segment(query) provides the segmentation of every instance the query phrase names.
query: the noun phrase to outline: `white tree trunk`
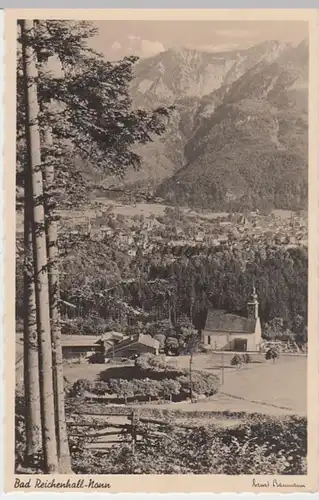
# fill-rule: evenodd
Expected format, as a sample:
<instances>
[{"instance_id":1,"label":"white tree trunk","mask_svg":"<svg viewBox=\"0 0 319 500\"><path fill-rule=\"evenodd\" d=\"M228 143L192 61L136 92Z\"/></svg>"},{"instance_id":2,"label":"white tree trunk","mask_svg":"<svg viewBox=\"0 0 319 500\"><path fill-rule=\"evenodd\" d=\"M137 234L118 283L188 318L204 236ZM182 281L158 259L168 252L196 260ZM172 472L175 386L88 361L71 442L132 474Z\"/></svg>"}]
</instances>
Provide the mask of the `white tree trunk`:
<instances>
[{"instance_id":1,"label":"white tree trunk","mask_svg":"<svg viewBox=\"0 0 319 500\"><path fill-rule=\"evenodd\" d=\"M46 227L48 266L49 292L50 306L51 328L53 347L53 377L55 392L56 426L59 463L59 472L65 474L72 472L66 423L64 386L63 367L63 362L61 338L61 329L59 305L60 292L59 287L58 250L57 242L58 232L55 211L53 191L54 187L54 165L49 154L45 159L44 182L46 217ZM45 146L51 148L53 144L53 140L50 127L45 128L44 137ZM49 109L49 104L43 102L43 109Z\"/></svg>"},{"instance_id":2,"label":"white tree trunk","mask_svg":"<svg viewBox=\"0 0 319 500\"><path fill-rule=\"evenodd\" d=\"M34 267L33 256L32 231L32 192L30 192L30 179L25 178L24 201L24 379L26 422L26 450L25 459L26 465L33 463L36 454L40 454L42 449L41 413L40 400L39 369L39 347L37 329Z\"/></svg>"},{"instance_id":3,"label":"white tree trunk","mask_svg":"<svg viewBox=\"0 0 319 500\"><path fill-rule=\"evenodd\" d=\"M42 424L45 472L50 473L56 472L58 468L57 449L55 426L55 417L52 364L52 349L50 323L49 292L48 285L47 256L43 199L43 183L41 167L41 156L40 137L38 121L39 107L37 93L37 81L38 75L36 54L32 47L28 44L26 39L33 31L35 23L31 20L23 20L21 24L22 30L22 40L27 116L27 126L28 130L27 145L29 152L30 163L29 167L32 175L33 209L33 225L32 229L35 271L36 306L40 353L40 380Z\"/></svg>"}]
</instances>

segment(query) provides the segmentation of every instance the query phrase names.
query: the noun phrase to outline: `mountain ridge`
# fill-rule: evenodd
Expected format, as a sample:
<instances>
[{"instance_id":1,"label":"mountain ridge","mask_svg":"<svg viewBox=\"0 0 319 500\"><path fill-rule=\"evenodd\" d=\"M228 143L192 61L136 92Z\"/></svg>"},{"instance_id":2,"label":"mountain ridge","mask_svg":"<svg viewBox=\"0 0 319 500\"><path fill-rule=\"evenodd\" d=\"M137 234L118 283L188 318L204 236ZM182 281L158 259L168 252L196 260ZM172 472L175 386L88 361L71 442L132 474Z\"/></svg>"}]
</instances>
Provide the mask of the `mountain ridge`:
<instances>
[{"instance_id":1,"label":"mountain ridge","mask_svg":"<svg viewBox=\"0 0 319 500\"><path fill-rule=\"evenodd\" d=\"M187 48L173 49L139 61L136 66L131 91L134 106L151 107L174 104L175 108L166 133L148 145L135 148L142 158L142 169L138 172L129 171L124 179L126 184L135 187L145 187L172 202L229 208L229 201L236 200L236 204L245 193L255 200L249 204L281 204L281 195L257 194L265 190L258 184L254 187L248 180L255 177L252 161L265 165L288 182L289 172L283 173L283 164L292 164L292 175L299 186L295 198L297 207L302 205L300 200L307 190L307 165L308 41L304 40L297 46L270 41L242 50L219 53L205 52ZM241 158L239 172L234 167L234 153ZM213 183L212 191L207 197L207 186ZM283 205L292 204L284 196ZM197 185L197 191L188 184ZM257 168L260 176L264 174ZM225 155L222 162L220 155Z\"/></svg>"}]
</instances>

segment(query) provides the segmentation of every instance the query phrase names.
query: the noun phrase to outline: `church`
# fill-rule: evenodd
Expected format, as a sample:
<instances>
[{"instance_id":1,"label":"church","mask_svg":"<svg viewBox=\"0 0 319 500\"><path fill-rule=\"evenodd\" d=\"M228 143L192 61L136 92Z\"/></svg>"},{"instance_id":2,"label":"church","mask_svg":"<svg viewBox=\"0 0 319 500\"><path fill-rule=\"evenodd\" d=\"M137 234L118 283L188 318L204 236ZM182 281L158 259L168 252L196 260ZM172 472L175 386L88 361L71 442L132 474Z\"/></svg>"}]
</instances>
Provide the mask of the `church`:
<instances>
[{"instance_id":1,"label":"church","mask_svg":"<svg viewBox=\"0 0 319 500\"><path fill-rule=\"evenodd\" d=\"M261 326L258 308L259 304L257 295L254 287L247 305L247 317L226 313L224 311L212 310L208 311L205 326L202 331L201 336L204 348L208 350L219 350L240 352L253 351L259 351L261 342Z\"/></svg>"}]
</instances>

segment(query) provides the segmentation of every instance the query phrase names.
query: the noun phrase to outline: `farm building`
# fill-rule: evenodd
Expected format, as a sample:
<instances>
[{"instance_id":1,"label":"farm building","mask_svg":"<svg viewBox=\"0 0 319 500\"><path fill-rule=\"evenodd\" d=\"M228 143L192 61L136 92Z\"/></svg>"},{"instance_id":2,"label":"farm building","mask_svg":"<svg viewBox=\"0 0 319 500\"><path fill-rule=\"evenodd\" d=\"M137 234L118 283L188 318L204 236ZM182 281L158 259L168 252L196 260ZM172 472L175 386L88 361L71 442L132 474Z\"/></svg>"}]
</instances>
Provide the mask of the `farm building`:
<instances>
[{"instance_id":1,"label":"farm building","mask_svg":"<svg viewBox=\"0 0 319 500\"><path fill-rule=\"evenodd\" d=\"M97 353L103 354L104 350L104 345L100 336L92 335L62 335L62 353L64 359L89 359L93 355Z\"/></svg>"},{"instance_id":2,"label":"farm building","mask_svg":"<svg viewBox=\"0 0 319 500\"><path fill-rule=\"evenodd\" d=\"M115 357L130 357L136 354L147 353L158 354L159 350L159 342L155 340L149 335L139 335L125 336L121 333L112 331L106 333L101 336L83 335L62 335L62 350L64 359L80 359L101 362L106 358Z\"/></svg>"},{"instance_id":3,"label":"farm building","mask_svg":"<svg viewBox=\"0 0 319 500\"><path fill-rule=\"evenodd\" d=\"M103 343L103 355L104 355L109 351L112 349L112 351L114 350L116 345L122 341L125 337L122 333L114 331L104 333L101 338L101 342Z\"/></svg>"},{"instance_id":4,"label":"farm building","mask_svg":"<svg viewBox=\"0 0 319 500\"><path fill-rule=\"evenodd\" d=\"M149 335L136 334L125 338L114 346L110 347L110 348L106 353L106 357L130 357L134 355L138 355L144 353L149 353L157 355L159 352L160 343Z\"/></svg>"},{"instance_id":5,"label":"farm building","mask_svg":"<svg viewBox=\"0 0 319 500\"><path fill-rule=\"evenodd\" d=\"M247 351L258 351L261 343L261 326L258 309L259 304L256 292L254 287L253 292L247 305L248 313L247 317L243 317L238 315L225 313L224 311L218 311L214 310L208 311L205 325L201 333L203 345L206 349L234 351L240 352Z\"/></svg>"},{"instance_id":6,"label":"farm building","mask_svg":"<svg viewBox=\"0 0 319 500\"><path fill-rule=\"evenodd\" d=\"M122 333L111 331L112 332L107 332L101 336L97 335L62 335L62 350L64 359L76 358L89 359L94 355L98 355L100 354L103 359L105 353L117 343L123 340L124 336Z\"/></svg>"}]
</instances>

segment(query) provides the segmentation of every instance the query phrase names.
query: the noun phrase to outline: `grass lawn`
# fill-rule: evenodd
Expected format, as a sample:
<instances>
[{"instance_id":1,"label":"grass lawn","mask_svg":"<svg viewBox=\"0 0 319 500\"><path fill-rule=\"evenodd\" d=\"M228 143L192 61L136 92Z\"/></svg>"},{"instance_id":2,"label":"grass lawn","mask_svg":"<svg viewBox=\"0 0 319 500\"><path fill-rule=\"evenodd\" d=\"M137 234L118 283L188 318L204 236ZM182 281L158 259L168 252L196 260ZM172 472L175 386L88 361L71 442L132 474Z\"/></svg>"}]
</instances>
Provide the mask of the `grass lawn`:
<instances>
[{"instance_id":1,"label":"grass lawn","mask_svg":"<svg viewBox=\"0 0 319 500\"><path fill-rule=\"evenodd\" d=\"M176 403L164 403L159 406L164 409L169 408L181 409L185 411L223 411L227 410L236 412L263 413L275 415L286 414L306 414L307 356L296 356L282 355L276 363L265 361L263 356L258 354L253 355L253 363L243 366L239 369L230 366L230 360L233 355L232 353L224 353L224 382L221 386L219 394L210 399L190 404L186 402ZM100 373L108 369L107 365L78 365L65 366L64 374L71 384L78 378L94 380L99 378ZM200 354L194 357L194 369L200 369L221 376L221 355L216 353L209 355ZM184 368L189 368L189 355L166 359L171 363ZM142 407L154 406L153 402ZM141 406L137 404L133 406Z\"/></svg>"},{"instance_id":2,"label":"grass lawn","mask_svg":"<svg viewBox=\"0 0 319 500\"><path fill-rule=\"evenodd\" d=\"M224 382L220 388L220 392L210 400L204 400L193 404L185 403L162 404L161 408L171 408L182 409L186 411L240 411L273 414L294 414L306 415L307 407L307 356L282 355L275 363L271 361L265 361L263 356L259 354L253 354L253 363L243 366L239 369L230 366L230 360L234 353L224 353ZM64 364L64 374L70 384L81 378L95 380L99 378L100 373L108 369L108 365L102 364ZM200 354L194 357L194 368L216 374L221 378L221 353L213 353L208 355ZM16 383L22 382L23 375L22 352L22 345L17 343ZM189 356L167 357L168 362L184 368L189 368Z\"/></svg>"},{"instance_id":3,"label":"grass lawn","mask_svg":"<svg viewBox=\"0 0 319 500\"><path fill-rule=\"evenodd\" d=\"M295 413L306 414L307 402L306 392L307 388L307 356L299 356L283 355L274 363L270 361L265 361L263 356L258 354L253 355L253 363L245 365L238 369L230 366L230 360L234 353L224 353L224 382L220 388L220 394L213 400L219 400L219 410L228 409L235 411L244 411L248 404L252 411L279 413ZM221 353L213 353L209 355L200 354L194 357L194 369L198 369L219 375L221 380ZM182 356L169 361L175 363L184 368L189 367L189 356ZM211 404L203 402L208 410ZM227 408L227 404L232 407Z\"/></svg>"}]
</instances>

